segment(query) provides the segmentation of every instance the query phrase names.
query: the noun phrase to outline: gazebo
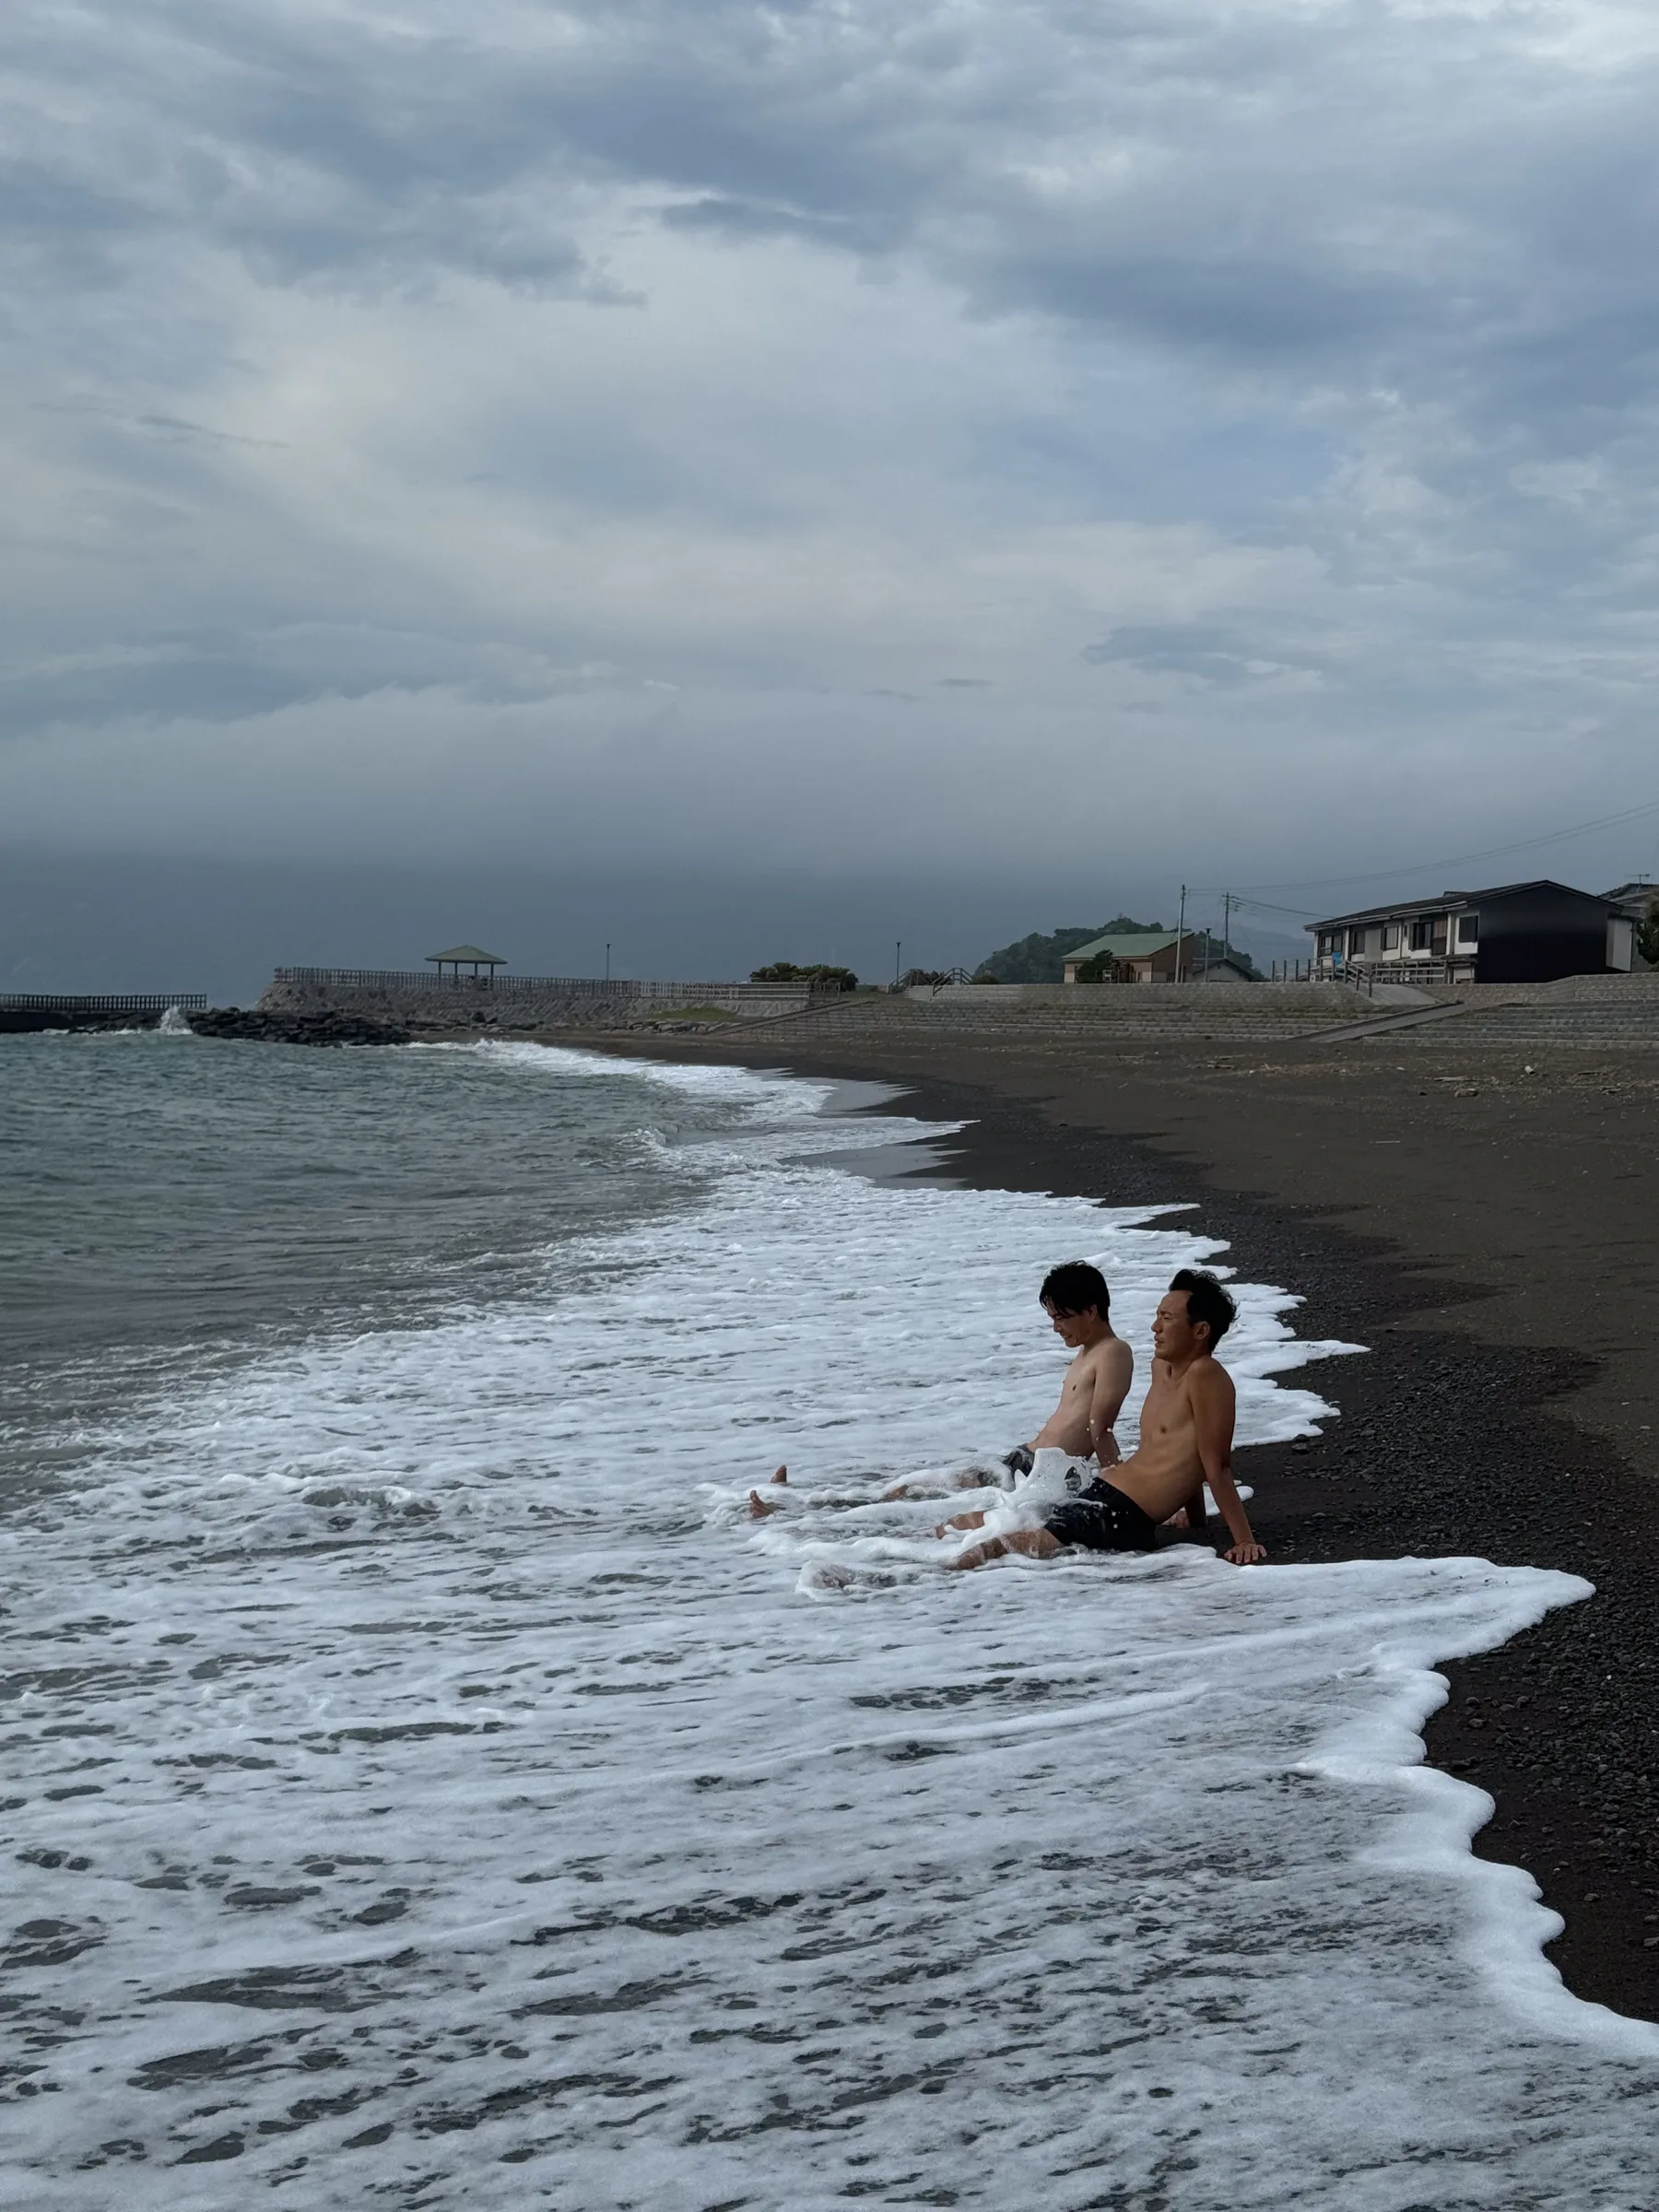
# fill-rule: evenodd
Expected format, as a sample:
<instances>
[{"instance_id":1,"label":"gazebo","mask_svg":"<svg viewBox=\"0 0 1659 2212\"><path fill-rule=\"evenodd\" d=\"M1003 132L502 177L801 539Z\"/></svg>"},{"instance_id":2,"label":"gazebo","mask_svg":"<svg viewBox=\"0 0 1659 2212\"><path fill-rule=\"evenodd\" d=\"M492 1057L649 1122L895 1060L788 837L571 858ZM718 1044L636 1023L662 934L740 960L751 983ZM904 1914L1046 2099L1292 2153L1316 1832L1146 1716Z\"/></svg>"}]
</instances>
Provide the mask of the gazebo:
<instances>
[{"instance_id":1,"label":"gazebo","mask_svg":"<svg viewBox=\"0 0 1659 2212\"><path fill-rule=\"evenodd\" d=\"M470 967L473 981L480 981L480 969L489 971L481 979L487 983L492 983L495 968L509 964L502 957L493 955L474 945L463 945L426 958L438 966L440 981L447 969L452 969L453 980L458 982L463 967Z\"/></svg>"}]
</instances>

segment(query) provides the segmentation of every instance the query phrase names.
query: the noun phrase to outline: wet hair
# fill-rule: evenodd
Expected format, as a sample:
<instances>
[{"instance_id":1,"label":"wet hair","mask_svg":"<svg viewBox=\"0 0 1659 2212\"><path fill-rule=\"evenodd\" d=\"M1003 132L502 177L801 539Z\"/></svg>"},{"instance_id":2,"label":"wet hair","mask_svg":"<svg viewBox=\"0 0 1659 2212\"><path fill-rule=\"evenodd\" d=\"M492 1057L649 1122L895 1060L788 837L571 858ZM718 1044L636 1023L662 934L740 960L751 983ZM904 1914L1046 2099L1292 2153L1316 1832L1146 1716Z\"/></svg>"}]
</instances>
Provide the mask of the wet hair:
<instances>
[{"instance_id":1,"label":"wet hair","mask_svg":"<svg viewBox=\"0 0 1659 2212\"><path fill-rule=\"evenodd\" d=\"M1103 1321L1109 1316L1110 1296L1105 1278L1096 1267L1085 1262L1072 1262L1056 1266L1044 1277L1040 1293L1040 1302L1056 1315L1074 1315L1093 1308Z\"/></svg>"},{"instance_id":2,"label":"wet hair","mask_svg":"<svg viewBox=\"0 0 1659 2212\"><path fill-rule=\"evenodd\" d=\"M1190 1324L1206 1323L1209 1326L1208 1347L1212 1349L1220 1341L1237 1317L1236 1302L1212 1271L1182 1267L1171 1280L1170 1290L1187 1294L1187 1316Z\"/></svg>"}]
</instances>

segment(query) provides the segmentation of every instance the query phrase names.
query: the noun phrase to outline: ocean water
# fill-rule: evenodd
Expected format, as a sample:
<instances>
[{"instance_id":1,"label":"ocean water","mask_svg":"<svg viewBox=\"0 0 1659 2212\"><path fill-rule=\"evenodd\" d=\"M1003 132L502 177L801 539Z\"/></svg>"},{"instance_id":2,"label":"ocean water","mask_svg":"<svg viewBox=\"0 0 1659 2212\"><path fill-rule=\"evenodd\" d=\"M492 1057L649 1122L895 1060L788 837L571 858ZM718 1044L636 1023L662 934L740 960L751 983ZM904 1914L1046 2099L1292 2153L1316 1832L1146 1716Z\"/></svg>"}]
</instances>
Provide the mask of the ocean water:
<instances>
[{"instance_id":1,"label":"ocean water","mask_svg":"<svg viewBox=\"0 0 1659 2212\"><path fill-rule=\"evenodd\" d=\"M906 1184L848 1164L923 1127L840 1112L829 1087L742 1071L643 1066L524 1046L309 1053L158 1036L8 1041L0 1054L4 1643L7 2204L42 2207L329 2206L806 2207L876 2205L1158 2208L1646 2207L1653 2203L1659 2032L1568 1998L1538 1948L1556 1925L1527 1875L1469 1856L1483 1794L1419 1765L1436 1661L1498 1643L1585 1586L1555 1572L1445 1559L1240 1572L1195 1550L945 1573L933 1502L880 1500L896 1478L980 1463L1031 1431L1064 1367L1033 1294L1053 1260L1097 1257L1144 1365L1151 1306L1176 1265L1226 1259L1201 1214ZM1364 1352L1298 1337L1295 1287L1235 1283L1241 1438L1295 1435L1326 1418L1320 1365ZM746 1491L788 1460L782 1512L753 1524Z\"/></svg>"}]
</instances>

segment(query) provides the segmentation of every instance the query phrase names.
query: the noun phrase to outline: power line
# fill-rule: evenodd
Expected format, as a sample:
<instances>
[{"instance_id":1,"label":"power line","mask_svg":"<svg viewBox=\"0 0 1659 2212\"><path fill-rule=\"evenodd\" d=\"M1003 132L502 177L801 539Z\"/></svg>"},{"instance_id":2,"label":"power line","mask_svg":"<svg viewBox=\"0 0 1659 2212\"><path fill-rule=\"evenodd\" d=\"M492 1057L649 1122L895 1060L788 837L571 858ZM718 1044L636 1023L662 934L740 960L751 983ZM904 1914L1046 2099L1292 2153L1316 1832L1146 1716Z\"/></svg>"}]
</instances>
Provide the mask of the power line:
<instances>
[{"instance_id":1,"label":"power line","mask_svg":"<svg viewBox=\"0 0 1659 2212\"><path fill-rule=\"evenodd\" d=\"M1530 839L1460 854L1360 875L1322 879L1300 879L1252 887L1232 895L1241 898L1259 892L1336 888L1382 881L1405 876L1434 872L1473 862L1535 849L1659 812L1659 798L1605 817ZM1222 896L1225 887L1206 887L1198 896ZM1313 911L1283 907L1267 911L1310 913Z\"/></svg>"},{"instance_id":2,"label":"power line","mask_svg":"<svg viewBox=\"0 0 1659 2212\"><path fill-rule=\"evenodd\" d=\"M1269 902L1235 891L1231 896L1233 907L1247 909L1251 912L1289 916L1300 919L1318 918L1318 910L1299 908Z\"/></svg>"}]
</instances>

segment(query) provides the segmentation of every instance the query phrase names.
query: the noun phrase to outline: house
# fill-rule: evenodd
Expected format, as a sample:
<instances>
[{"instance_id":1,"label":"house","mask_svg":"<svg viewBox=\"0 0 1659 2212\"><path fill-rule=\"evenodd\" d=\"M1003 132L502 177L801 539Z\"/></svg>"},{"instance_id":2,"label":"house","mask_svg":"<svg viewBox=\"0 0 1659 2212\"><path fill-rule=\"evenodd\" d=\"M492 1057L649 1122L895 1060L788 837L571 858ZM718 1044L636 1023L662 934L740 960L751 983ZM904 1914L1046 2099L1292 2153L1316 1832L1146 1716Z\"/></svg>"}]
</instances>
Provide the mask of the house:
<instances>
[{"instance_id":1,"label":"house","mask_svg":"<svg viewBox=\"0 0 1659 2212\"><path fill-rule=\"evenodd\" d=\"M1609 966L1641 969L1647 966L1634 948L1634 935L1655 901L1659 901L1659 885L1645 877L1618 885L1604 895L1613 912L1609 929L1616 932L1620 922L1627 926L1630 940L1629 957L1621 961L1609 955Z\"/></svg>"},{"instance_id":2,"label":"house","mask_svg":"<svg viewBox=\"0 0 1659 2212\"><path fill-rule=\"evenodd\" d=\"M1605 898L1543 879L1476 890L1444 892L1434 898L1398 901L1309 924L1316 946L1315 976L1327 979L1358 974L1394 982L1511 982L1555 980L1569 975L1630 969L1632 924Z\"/></svg>"},{"instance_id":3,"label":"house","mask_svg":"<svg viewBox=\"0 0 1659 2212\"><path fill-rule=\"evenodd\" d=\"M1065 958L1064 975L1066 984L1097 981L1140 983L1186 982L1249 982L1256 980L1247 960L1241 955L1221 952L1200 934L1170 932L1111 933L1077 947Z\"/></svg>"}]
</instances>

